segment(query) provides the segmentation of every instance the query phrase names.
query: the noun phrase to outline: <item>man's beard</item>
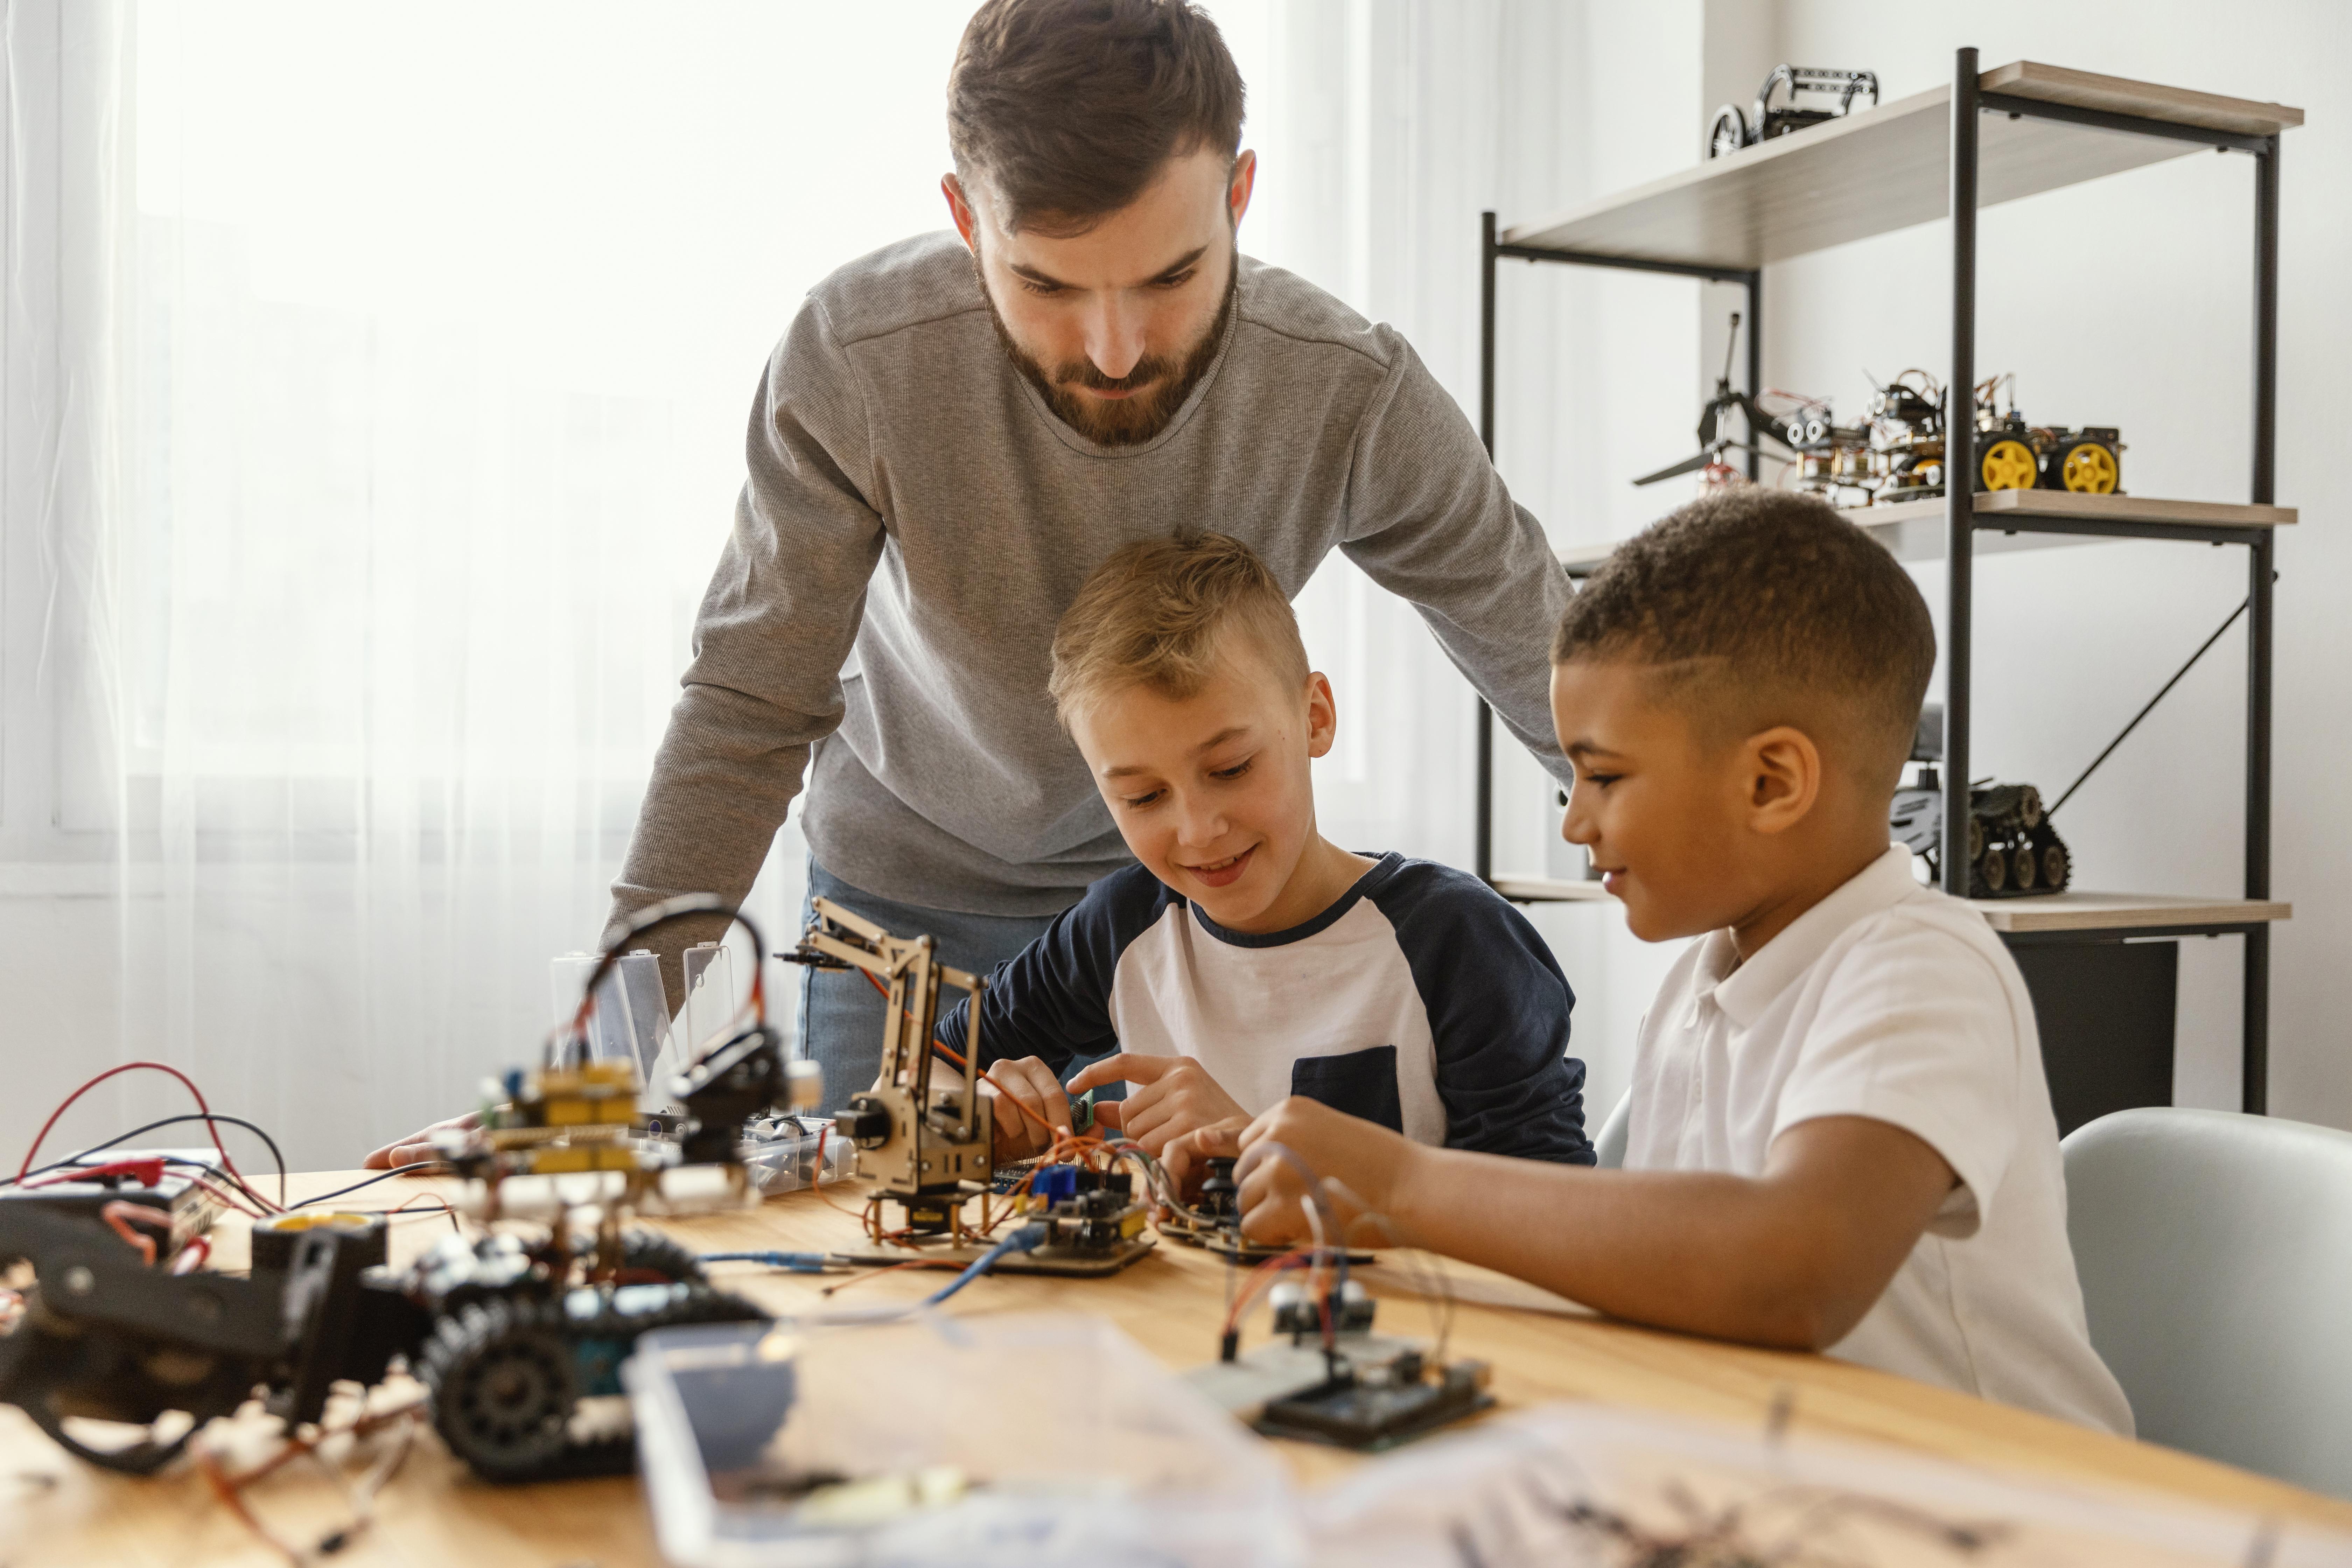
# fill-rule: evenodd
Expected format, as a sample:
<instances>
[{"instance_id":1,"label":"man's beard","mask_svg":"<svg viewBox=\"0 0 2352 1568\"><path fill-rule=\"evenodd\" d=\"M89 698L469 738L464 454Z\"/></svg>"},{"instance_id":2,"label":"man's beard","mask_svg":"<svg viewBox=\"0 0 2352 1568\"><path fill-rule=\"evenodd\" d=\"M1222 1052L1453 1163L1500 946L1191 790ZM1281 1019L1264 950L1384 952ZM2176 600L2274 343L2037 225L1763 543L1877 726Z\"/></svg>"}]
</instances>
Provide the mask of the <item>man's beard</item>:
<instances>
[{"instance_id":1,"label":"man's beard","mask_svg":"<svg viewBox=\"0 0 2352 1568\"><path fill-rule=\"evenodd\" d=\"M1146 354L1124 377L1109 378L1084 356L1049 371L1015 342L990 292L976 245L973 253L975 270L994 328L1008 358L1065 424L1096 444L1114 447L1144 444L1160 434L1215 361L1237 302L1238 255L1234 252L1226 291L1216 316L1199 340L1179 355ZM1150 390L1123 398L1109 399L1082 395L1075 387L1117 390L1150 385Z\"/></svg>"}]
</instances>

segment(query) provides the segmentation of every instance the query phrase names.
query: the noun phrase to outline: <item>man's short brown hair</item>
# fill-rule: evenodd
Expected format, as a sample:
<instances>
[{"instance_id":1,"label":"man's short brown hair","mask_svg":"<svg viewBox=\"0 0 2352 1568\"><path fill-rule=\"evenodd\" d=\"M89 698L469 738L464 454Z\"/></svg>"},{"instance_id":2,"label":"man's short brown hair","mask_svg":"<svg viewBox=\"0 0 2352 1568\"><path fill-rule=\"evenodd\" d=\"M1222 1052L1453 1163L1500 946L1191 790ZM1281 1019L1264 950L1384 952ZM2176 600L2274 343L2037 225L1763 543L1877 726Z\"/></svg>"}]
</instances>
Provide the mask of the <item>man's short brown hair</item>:
<instances>
[{"instance_id":1,"label":"man's short brown hair","mask_svg":"<svg viewBox=\"0 0 2352 1568\"><path fill-rule=\"evenodd\" d=\"M1092 573L1055 629L1048 689L1066 728L1076 712L1116 690L1141 684L1180 701L1196 694L1209 682L1228 646L1224 634L1238 631L1247 638L1246 647L1287 686L1303 687L1311 671L1295 616L1278 581L1244 542L1213 531L1191 537L1141 541L1120 548Z\"/></svg>"},{"instance_id":2,"label":"man's short brown hair","mask_svg":"<svg viewBox=\"0 0 2352 1568\"><path fill-rule=\"evenodd\" d=\"M1231 159L1238 153L1245 89L1214 22L1189 0L986 0L964 31L948 86L950 145L961 179L983 179L1003 205L1005 226L1055 234L1081 233L1095 221L1132 203L1168 159L1211 147Z\"/></svg>"},{"instance_id":3,"label":"man's short brown hair","mask_svg":"<svg viewBox=\"0 0 2352 1568\"><path fill-rule=\"evenodd\" d=\"M1553 662L1626 660L1657 668L1696 701L1753 731L1818 711L1824 700L1851 715L1852 764L1865 780L1894 788L1907 756L1937 655L1929 609L1908 574L1877 541L1816 497L1739 485L1694 500L1620 546L1570 604L1554 637Z\"/></svg>"}]
</instances>

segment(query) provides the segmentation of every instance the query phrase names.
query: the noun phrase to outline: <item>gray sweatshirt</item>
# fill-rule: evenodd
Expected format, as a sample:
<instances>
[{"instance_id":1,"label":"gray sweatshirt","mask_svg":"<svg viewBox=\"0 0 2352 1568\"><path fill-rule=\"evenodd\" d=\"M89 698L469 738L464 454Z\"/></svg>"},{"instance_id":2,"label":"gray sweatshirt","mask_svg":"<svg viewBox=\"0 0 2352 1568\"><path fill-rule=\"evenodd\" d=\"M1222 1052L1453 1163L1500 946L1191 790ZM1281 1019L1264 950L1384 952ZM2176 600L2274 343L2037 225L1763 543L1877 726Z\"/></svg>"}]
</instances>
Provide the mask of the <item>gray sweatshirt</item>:
<instances>
[{"instance_id":1,"label":"gray sweatshirt","mask_svg":"<svg viewBox=\"0 0 2352 1568\"><path fill-rule=\"evenodd\" d=\"M1223 350L1163 432L1147 444L1106 448L1065 426L1005 357L963 246L946 231L906 240L846 265L814 289L771 360L750 417L747 484L697 623L694 648L614 893L616 915L685 890L744 898L815 753L803 828L819 863L852 885L896 900L974 913L1052 914L1130 858L1045 690L1055 625L1091 570L1125 542L1191 530L1218 530L1245 540L1294 596L1333 547L1416 606L1448 654L1556 776L1567 776L1548 717L1548 643L1570 588L1538 523L1512 502L1465 417L1395 331L1366 321L1303 279L1244 258Z\"/></svg>"}]
</instances>

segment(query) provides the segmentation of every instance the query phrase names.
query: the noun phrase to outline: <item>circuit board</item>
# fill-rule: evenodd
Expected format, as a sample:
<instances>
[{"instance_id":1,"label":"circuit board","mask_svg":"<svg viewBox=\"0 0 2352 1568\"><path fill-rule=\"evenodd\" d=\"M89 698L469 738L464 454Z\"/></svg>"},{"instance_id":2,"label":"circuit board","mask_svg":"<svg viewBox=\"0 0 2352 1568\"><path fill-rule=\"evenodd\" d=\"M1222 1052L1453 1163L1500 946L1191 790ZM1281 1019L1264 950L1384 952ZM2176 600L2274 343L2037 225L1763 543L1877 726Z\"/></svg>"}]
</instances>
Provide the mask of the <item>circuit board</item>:
<instances>
[{"instance_id":1,"label":"circuit board","mask_svg":"<svg viewBox=\"0 0 2352 1568\"><path fill-rule=\"evenodd\" d=\"M1493 1405L1485 1363L1467 1360L1435 1366L1418 1342L1364 1332L1339 1334L1329 1354L1317 1337L1284 1338L1227 1362L1212 1362L1186 1377L1201 1392L1264 1435L1301 1439L1364 1451L1389 1447Z\"/></svg>"},{"instance_id":2,"label":"circuit board","mask_svg":"<svg viewBox=\"0 0 2352 1568\"><path fill-rule=\"evenodd\" d=\"M1173 1213L1165 1215L1155 1222L1160 1232L1172 1240L1190 1247L1198 1247L1237 1263L1257 1263L1297 1251L1297 1243L1264 1243L1244 1237L1235 1223L1202 1226ZM1350 1248L1347 1255L1350 1266L1370 1265L1379 1261L1376 1252Z\"/></svg>"}]
</instances>

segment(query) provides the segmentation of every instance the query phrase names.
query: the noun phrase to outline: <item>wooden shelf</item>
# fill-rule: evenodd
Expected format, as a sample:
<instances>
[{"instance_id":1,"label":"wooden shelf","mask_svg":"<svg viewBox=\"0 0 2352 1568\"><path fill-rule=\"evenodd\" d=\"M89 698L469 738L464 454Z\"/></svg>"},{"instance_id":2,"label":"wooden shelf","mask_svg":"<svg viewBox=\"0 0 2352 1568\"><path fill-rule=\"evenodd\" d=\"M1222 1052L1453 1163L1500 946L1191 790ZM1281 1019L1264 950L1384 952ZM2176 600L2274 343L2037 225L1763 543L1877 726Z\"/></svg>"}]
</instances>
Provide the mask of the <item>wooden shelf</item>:
<instances>
[{"instance_id":1,"label":"wooden shelf","mask_svg":"<svg viewBox=\"0 0 2352 1568\"><path fill-rule=\"evenodd\" d=\"M2168 528L2248 528L2290 526L2298 522L2297 509L2273 506L2177 500L2126 495L2094 495L2058 490L2032 489L1983 492L1976 496L1975 552L1984 554L2109 542L2120 537L2163 538ZM1943 500L1934 498L1848 510L1847 515L1878 538L1900 561L1940 561L1946 554L1947 536ZM1614 542L1566 547L1559 557L1571 576L1590 575L1615 548ZM2147 531L2133 536L2036 531L2034 521L2086 521L2142 527ZM2018 531L2002 531L2005 520L2014 520Z\"/></svg>"},{"instance_id":2,"label":"wooden shelf","mask_svg":"<svg viewBox=\"0 0 2352 1568\"><path fill-rule=\"evenodd\" d=\"M2219 925L2252 926L2292 919L2292 905L2284 901L2070 891L2059 894L1969 901L1998 932L2111 931Z\"/></svg>"},{"instance_id":3,"label":"wooden shelf","mask_svg":"<svg viewBox=\"0 0 2352 1568\"><path fill-rule=\"evenodd\" d=\"M2292 905L2284 901L2214 899L2193 896L2072 892L1969 901L1995 931L2004 932L2105 931L2213 926L2247 926L2291 920ZM1496 877L1493 885L1505 898L1522 902L1589 903L1610 901L1611 897L1601 882L1521 876Z\"/></svg>"},{"instance_id":4,"label":"wooden shelf","mask_svg":"<svg viewBox=\"0 0 2352 1568\"><path fill-rule=\"evenodd\" d=\"M1601 881L1571 880L1529 876L1504 876L1494 878L1492 886L1507 900L1526 902L1597 902L1608 900L1612 898Z\"/></svg>"},{"instance_id":5,"label":"wooden shelf","mask_svg":"<svg viewBox=\"0 0 2352 1568\"><path fill-rule=\"evenodd\" d=\"M1583 207L1515 226L1497 237L1505 246L1744 270L1947 216L1950 89L1948 84L1751 147ZM1988 206L2206 150L2199 143L2052 121L1986 114L1980 126L1979 206ZM2269 135L2304 121L2302 110L2021 61L1981 73L1984 91L2245 135Z\"/></svg>"}]
</instances>

